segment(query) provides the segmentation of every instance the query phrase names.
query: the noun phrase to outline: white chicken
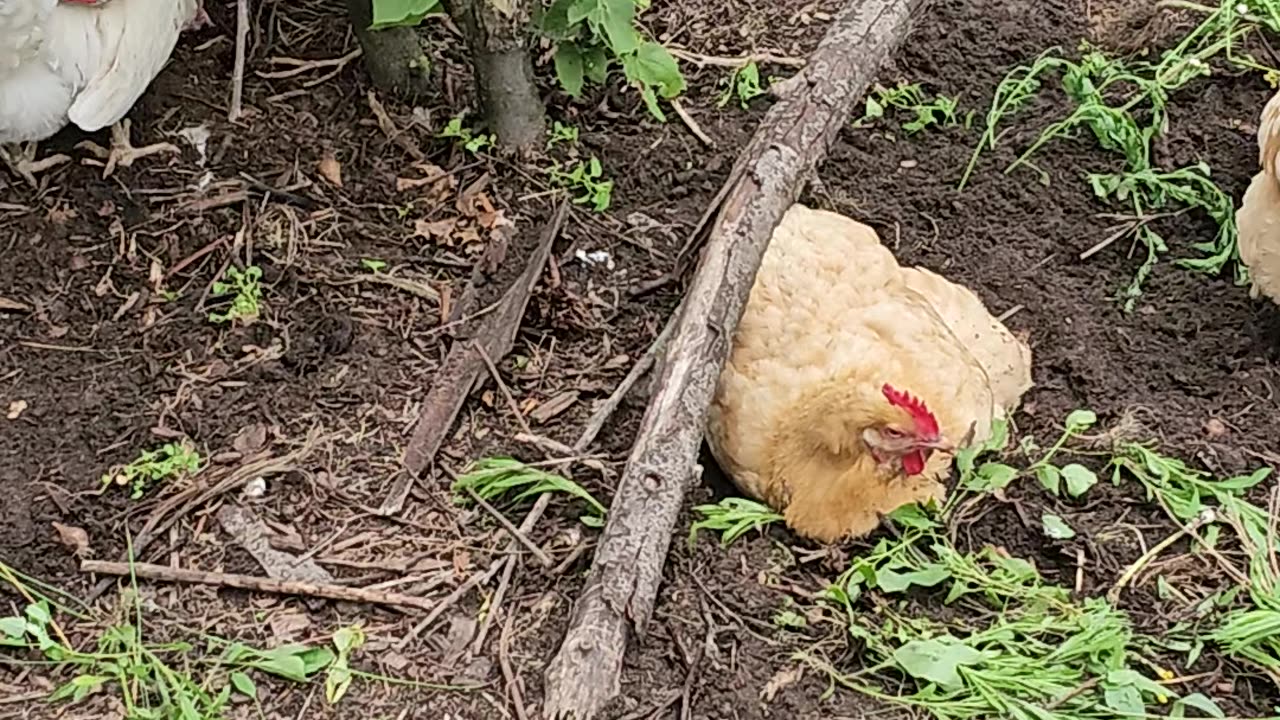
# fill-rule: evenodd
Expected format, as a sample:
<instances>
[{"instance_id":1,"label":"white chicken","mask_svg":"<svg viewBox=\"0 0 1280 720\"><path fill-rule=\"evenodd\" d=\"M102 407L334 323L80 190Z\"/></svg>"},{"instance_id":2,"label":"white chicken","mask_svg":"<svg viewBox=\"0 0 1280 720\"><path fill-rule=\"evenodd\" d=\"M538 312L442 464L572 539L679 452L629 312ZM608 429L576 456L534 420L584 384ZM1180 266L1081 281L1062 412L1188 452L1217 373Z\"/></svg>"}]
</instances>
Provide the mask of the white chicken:
<instances>
[{"instance_id":1,"label":"white chicken","mask_svg":"<svg viewBox=\"0 0 1280 720\"><path fill-rule=\"evenodd\" d=\"M116 166L130 166L135 160L161 152L176 152L178 148L168 143L132 148L126 115L167 62L181 32L207 23L201 0L0 0L0 156L14 171L35 186L35 174L71 160L62 154L36 162L36 145L61 130L69 121L88 133L112 126L112 147L109 151L87 142L86 147L106 161L108 175Z\"/></svg>"}]
</instances>

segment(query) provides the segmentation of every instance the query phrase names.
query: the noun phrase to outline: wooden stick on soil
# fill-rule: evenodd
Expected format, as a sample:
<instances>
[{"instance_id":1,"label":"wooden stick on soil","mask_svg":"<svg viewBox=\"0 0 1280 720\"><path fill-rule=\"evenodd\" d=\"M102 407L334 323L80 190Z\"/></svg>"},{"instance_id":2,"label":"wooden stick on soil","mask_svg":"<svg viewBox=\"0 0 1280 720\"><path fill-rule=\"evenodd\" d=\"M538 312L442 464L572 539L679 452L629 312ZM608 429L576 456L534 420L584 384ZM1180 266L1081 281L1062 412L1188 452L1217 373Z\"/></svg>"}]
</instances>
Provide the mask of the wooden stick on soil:
<instances>
[{"instance_id":1,"label":"wooden stick on soil","mask_svg":"<svg viewBox=\"0 0 1280 720\"><path fill-rule=\"evenodd\" d=\"M81 563L81 572L124 577L134 577L158 581L201 584L279 594L293 595L359 602L411 607L429 611L434 609L438 602L420 597L345 586L293 580L277 580L266 577L192 570L147 563L128 563L86 560Z\"/></svg>"},{"instance_id":2,"label":"wooden stick on soil","mask_svg":"<svg viewBox=\"0 0 1280 720\"><path fill-rule=\"evenodd\" d=\"M393 485L379 510L385 514L396 514L401 510L414 480L430 465L477 380L486 367L484 356L494 360L504 357L512 347L533 288L542 272L567 213L568 199L559 205L536 247L526 261L525 270L505 292L494 310L481 318L468 342L461 338L452 346L443 365L437 373L423 405L412 437L406 448L403 462L407 472L401 475ZM478 276L474 275L464 295L470 295ZM456 309L461 313L464 303L460 301Z\"/></svg>"},{"instance_id":3,"label":"wooden stick on soil","mask_svg":"<svg viewBox=\"0 0 1280 720\"><path fill-rule=\"evenodd\" d=\"M880 66L906 34L911 14L924 0L847 0L803 71L807 82L772 106L742 155L747 165L726 196L684 300L668 344L659 379L608 514L608 520L597 547L589 579L578 600L564 642L548 668L543 713L549 719L573 716L583 720L595 717L618 692L624 654L630 633L642 636L651 615L674 525L687 489L696 481L695 466L708 408L734 330L773 231L847 119L854 103L862 97Z\"/></svg>"}]
</instances>

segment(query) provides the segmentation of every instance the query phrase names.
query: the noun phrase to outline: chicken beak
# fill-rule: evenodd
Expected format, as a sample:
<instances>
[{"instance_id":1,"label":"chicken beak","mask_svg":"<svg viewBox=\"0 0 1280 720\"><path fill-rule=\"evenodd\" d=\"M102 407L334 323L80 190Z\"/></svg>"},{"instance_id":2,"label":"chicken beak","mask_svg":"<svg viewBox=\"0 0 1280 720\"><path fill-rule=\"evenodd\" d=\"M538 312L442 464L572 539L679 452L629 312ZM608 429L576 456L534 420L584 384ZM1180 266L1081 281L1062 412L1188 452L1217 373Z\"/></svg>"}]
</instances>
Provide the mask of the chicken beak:
<instances>
[{"instance_id":1,"label":"chicken beak","mask_svg":"<svg viewBox=\"0 0 1280 720\"><path fill-rule=\"evenodd\" d=\"M951 453L955 452L956 448L955 444L943 437L936 438L938 439L922 444L921 447L928 448L945 453Z\"/></svg>"}]
</instances>

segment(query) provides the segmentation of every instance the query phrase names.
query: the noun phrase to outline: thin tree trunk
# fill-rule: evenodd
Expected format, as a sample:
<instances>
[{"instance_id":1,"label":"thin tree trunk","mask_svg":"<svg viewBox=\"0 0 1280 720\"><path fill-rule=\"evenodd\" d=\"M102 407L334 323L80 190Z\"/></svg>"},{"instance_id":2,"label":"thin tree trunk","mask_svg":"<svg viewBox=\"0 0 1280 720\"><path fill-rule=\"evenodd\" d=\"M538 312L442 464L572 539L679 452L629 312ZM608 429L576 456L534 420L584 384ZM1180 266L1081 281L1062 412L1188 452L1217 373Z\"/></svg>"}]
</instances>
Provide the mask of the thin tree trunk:
<instances>
[{"instance_id":1,"label":"thin tree trunk","mask_svg":"<svg viewBox=\"0 0 1280 720\"><path fill-rule=\"evenodd\" d=\"M542 143L545 130L545 112L534 78L532 61L529 49L529 27L531 23L531 0L447 0L449 12L467 40L479 95L486 121L500 144L511 148L526 149Z\"/></svg>"},{"instance_id":2,"label":"thin tree trunk","mask_svg":"<svg viewBox=\"0 0 1280 720\"><path fill-rule=\"evenodd\" d=\"M576 603L565 639L545 674L544 718L594 718L618 694L625 650L631 635L642 637L652 613L672 533L687 489L697 480L696 462L709 404L763 254L782 215L797 199L803 186L885 60L906 34L911 14L926 0L846 0L794 89L773 106L742 153L742 173L735 173L681 306L662 362L660 376L608 514L608 520L598 543L589 578Z\"/></svg>"},{"instance_id":3,"label":"thin tree trunk","mask_svg":"<svg viewBox=\"0 0 1280 720\"><path fill-rule=\"evenodd\" d=\"M409 27L398 27L379 30L369 30L372 20L372 0L347 0L348 13L355 33L363 52L365 66L375 86L380 90L408 103L416 102L433 88L430 82L430 62L422 46L421 38L416 29Z\"/></svg>"}]
</instances>

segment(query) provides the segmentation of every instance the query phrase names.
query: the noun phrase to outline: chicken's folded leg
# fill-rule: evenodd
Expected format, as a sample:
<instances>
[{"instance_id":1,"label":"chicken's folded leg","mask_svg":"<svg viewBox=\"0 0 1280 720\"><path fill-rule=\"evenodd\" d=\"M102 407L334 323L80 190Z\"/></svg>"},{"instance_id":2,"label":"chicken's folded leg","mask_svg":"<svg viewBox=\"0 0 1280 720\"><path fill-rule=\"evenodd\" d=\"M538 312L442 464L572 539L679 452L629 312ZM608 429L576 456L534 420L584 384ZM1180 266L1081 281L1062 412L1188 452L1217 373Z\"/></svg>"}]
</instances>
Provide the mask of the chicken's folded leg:
<instances>
[{"instance_id":1,"label":"chicken's folded leg","mask_svg":"<svg viewBox=\"0 0 1280 720\"><path fill-rule=\"evenodd\" d=\"M130 119L124 119L112 125L111 132L112 139L110 151L90 141L83 141L76 146L85 149L105 161L103 177L109 177L117 167L129 167L137 160L161 153L181 153L180 148L168 142L157 143L138 148L133 147L130 140L131 124Z\"/></svg>"},{"instance_id":2,"label":"chicken's folded leg","mask_svg":"<svg viewBox=\"0 0 1280 720\"><path fill-rule=\"evenodd\" d=\"M35 159L38 144L34 142L29 142L24 144L15 154L14 150L19 144L6 145L0 144L0 158L13 172L21 177L34 188L39 188L35 175L70 161L71 157L60 154L56 154L39 161Z\"/></svg>"}]
</instances>

